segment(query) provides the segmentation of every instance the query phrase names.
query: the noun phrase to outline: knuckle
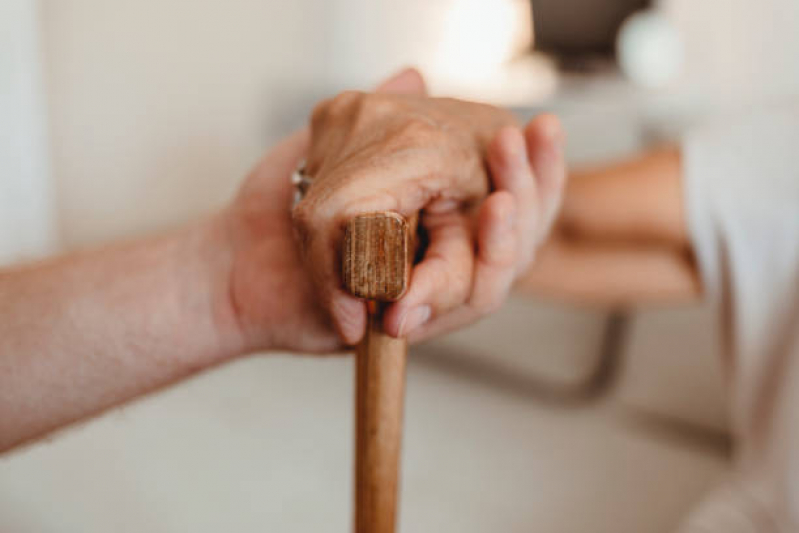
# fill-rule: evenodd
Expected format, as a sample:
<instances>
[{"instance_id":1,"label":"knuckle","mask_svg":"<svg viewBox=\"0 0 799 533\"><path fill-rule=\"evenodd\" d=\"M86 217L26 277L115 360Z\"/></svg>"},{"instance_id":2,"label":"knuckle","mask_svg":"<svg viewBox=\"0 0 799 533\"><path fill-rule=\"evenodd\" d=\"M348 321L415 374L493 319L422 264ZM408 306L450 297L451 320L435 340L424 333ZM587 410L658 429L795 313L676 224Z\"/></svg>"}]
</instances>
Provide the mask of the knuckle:
<instances>
[{"instance_id":1,"label":"knuckle","mask_svg":"<svg viewBox=\"0 0 799 533\"><path fill-rule=\"evenodd\" d=\"M375 116L383 116L393 114L399 109L400 105L398 99L395 95L390 95L378 93L368 93L363 96L361 109L363 113Z\"/></svg>"},{"instance_id":2,"label":"knuckle","mask_svg":"<svg viewBox=\"0 0 799 533\"><path fill-rule=\"evenodd\" d=\"M367 128L376 121L389 117L397 113L398 109L398 105L395 99L387 95L372 93L362 94L359 100L353 105L352 110L353 117L356 129L363 129Z\"/></svg>"},{"instance_id":3,"label":"knuckle","mask_svg":"<svg viewBox=\"0 0 799 533\"><path fill-rule=\"evenodd\" d=\"M331 103L331 99L326 99L317 104L314 108L311 114L311 127L315 130L319 128L324 124L328 117L329 113L329 107Z\"/></svg>"},{"instance_id":4,"label":"knuckle","mask_svg":"<svg viewBox=\"0 0 799 533\"><path fill-rule=\"evenodd\" d=\"M328 102L328 111L334 115L349 113L354 107L356 108L360 106L367 96L366 94L360 91L350 90L339 93Z\"/></svg>"},{"instance_id":5,"label":"knuckle","mask_svg":"<svg viewBox=\"0 0 799 533\"><path fill-rule=\"evenodd\" d=\"M311 118L312 128L317 129L324 126L329 120L346 115L352 112L353 108L357 107L363 98L364 94L358 91L345 91L331 98L329 98L317 104L312 113Z\"/></svg>"},{"instance_id":6,"label":"knuckle","mask_svg":"<svg viewBox=\"0 0 799 533\"><path fill-rule=\"evenodd\" d=\"M400 135L408 139L421 143L430 144L444 140L446 140L446 136L428 119L422 116L411 116L405 120L399 130Z\"/></svg>"}]
</instances>

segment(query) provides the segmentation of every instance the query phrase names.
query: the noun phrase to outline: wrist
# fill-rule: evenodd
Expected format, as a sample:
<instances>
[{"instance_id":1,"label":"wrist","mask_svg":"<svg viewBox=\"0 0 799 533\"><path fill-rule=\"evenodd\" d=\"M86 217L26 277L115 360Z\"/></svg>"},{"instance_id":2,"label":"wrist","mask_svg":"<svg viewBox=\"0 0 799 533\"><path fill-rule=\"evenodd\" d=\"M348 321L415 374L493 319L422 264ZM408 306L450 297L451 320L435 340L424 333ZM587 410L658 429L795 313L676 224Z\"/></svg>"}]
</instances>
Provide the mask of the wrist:
<instances>
[{"instance_id":1,"label":"wrist","mask_svg":"<svg viewBox=\"0 0 799 533\"><path fill-rule=\"evenodd\" d=\"M212 336L212 356L218 361L224 361L246 353L251 350L232 298L230 284L234 255L234 244L230 236L228 211L221 211L199 222L190 228L186 237L178 260L184 263L184 269L182 297L188 316L205 315L195 320L198 326L205 324Z\"/></svg>"}]
</instances>

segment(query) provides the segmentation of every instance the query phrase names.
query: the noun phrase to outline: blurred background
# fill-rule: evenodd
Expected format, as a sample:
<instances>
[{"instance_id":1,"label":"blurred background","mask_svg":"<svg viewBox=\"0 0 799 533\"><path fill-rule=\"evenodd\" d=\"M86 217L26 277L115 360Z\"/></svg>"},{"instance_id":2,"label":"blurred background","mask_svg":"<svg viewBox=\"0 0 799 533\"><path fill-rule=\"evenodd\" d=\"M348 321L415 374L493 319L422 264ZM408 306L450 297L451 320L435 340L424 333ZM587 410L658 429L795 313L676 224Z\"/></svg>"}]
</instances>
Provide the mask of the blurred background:
<instances>
[{"instance_id":1,"label":"blurred background","mask_svg":"<svg viewBox=\"0 0 799 533\"><path fill-rule=\"evenodd\" d=\"M0 5L0 261L7 263L167 229L225 204L264 149L304 122L315 101L346 88L368 88L402 65L418 65L430 79L433 93L482 100L511 108L525 118L544 110L558 112L568 129L570 162L577 164L623 156L650 144L676 140L690 127L799 93L799 4L793 0L293 0L147 0L116 2L97 0L1 0ZM581 309L516 297L501 313L475 327L414 349L408 378L401 526L402 531L667 532L726 475L731 449L713 314L702 305L620 312L609 309ZM0 530L17 532L154 531L348 531L351 511L352 370L349 358L305 359L272 355L239 361L58 435L55 439L0 458Z\"/></svg>"}]
</instances>

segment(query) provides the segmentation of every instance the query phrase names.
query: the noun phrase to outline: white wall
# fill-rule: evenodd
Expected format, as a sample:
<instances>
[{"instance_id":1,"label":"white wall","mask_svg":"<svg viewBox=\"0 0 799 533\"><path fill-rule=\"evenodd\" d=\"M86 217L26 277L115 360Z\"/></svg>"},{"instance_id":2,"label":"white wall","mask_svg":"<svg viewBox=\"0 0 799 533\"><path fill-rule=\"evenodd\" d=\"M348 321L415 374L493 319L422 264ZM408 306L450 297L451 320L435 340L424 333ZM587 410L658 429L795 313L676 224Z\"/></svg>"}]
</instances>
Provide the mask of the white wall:
<instances>
[{"instance_id":1,"label":"white wall","mask_svg":"<svg viewBox=\"0 0 799 533\"><path fill-rule=\"evenodd\" d=\"M0 4L0 263L39 256L53 250L57 241L55 223L52 185L50 179L46 135L46 119L42 80L42 67L39 43L39 31L35 0L3 0Z\"/></svg>"},{"instance_id":2,"label":"white wall","mask_svg":"<svg viewBox=\"0 0 799 533\"><path fill-rule=\"evenodd\" d=\"M799 2L794 0L662 0L663 7L676 22L684 38L687 53L684 73L681 85L684 93L699 98L703 104L728 110L799 95L799 32L796 27L799 22Z\"/></svg>"},{"instance_id":3,"label":"white wall","mask_svg":"<svg viewBox=\"0 0 799 533\"><path fill-rule=\"evenodd\" d=\"M343 88L366 87L403 64L430 63L442 16L455 0L323 0L228 0L224 2L177 0L146 0L123 2L100 0L42 0L46 44L55 176L60 187L60 219L67 247L85 245L125 235L152 231L184 221L225 202L264 148L304 118L315 100Z\"/></svg>"},{"instance_id":4,"label":"white wall","mask_svg":"<svg viewBox=\"0 0 799 533\"><path fill-rule=\"evenodd\" d=\"M324 62L319 41L325 38L316 25L325 18L315 2L235 0L220 2L182 0L121 2L100 0L44 0L43 4L52 128L54 168L60 191L61 222L67 247L81 246L126 235L157 230L186 220L226 202L252 164L291 120L298 121L305 112L303 92L312 87Z\"/></svg>"}]
</instances>

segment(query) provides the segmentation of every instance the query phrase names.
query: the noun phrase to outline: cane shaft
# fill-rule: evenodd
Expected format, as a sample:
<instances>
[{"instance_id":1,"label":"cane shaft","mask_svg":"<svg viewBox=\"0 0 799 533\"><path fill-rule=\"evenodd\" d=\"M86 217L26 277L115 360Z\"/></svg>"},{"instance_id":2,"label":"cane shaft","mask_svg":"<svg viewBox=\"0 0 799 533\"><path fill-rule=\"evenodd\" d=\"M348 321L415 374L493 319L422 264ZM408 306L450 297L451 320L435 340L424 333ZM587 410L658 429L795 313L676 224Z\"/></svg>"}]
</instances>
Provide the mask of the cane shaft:
<instances>
[{"instance_id":1,"label":"cane shaft","mask_svg":"<svg viewBox=\"0 0 799 533\"><path fill-rule=\"evenodd\" d=\"M369 314L368 331L356 351L356 460L355 483L355 533L393 533L395 529L398 495L407 345L406 340L389 337L382 329L381 304L371 303L374 313Z\"/></svg>"},{"instance_id":2,"label":"cane shaft","mask_svg":"<svg viewBox=\"0 0 799 533\"><path fill-rule=\"evenodd\" d=\"M354 522L355 533L394 533L396 528L407 346L406 340L393 338L383 331L383 313L386 303L400 298L408 286L413 255L413 236L415 232L415 217L410 222L395 213L376 213L357 217L347 225L343 262L343 279L349 292L367 300L368 322L365 336L356 348L355 471L355 499Z\"/></svg>"}]
</instances>

